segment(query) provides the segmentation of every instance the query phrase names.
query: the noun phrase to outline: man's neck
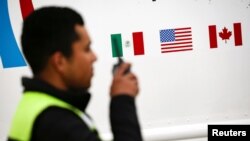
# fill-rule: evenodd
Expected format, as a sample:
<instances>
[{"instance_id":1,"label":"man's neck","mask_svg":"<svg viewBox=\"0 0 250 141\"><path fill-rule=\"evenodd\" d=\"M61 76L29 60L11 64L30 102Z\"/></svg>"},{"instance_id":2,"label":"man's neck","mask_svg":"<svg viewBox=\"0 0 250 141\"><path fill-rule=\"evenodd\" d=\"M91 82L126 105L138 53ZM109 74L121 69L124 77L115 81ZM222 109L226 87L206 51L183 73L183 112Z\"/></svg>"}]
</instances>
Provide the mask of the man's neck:
<instances>
[{"instance_id":1,"label":"man's neck","mask_svg":"<svg viewBox=\"0 0 250 141\"><path fill-rule=\"evenodd\" d=\"M68 88L62 79L59 75L59 74L51 72L50 70L50 72L46 71L43 71L43 72L36 76L34 76L44 81L54 87L60 90L67 91L68 89Z\"/></svg>"}]
</instances>

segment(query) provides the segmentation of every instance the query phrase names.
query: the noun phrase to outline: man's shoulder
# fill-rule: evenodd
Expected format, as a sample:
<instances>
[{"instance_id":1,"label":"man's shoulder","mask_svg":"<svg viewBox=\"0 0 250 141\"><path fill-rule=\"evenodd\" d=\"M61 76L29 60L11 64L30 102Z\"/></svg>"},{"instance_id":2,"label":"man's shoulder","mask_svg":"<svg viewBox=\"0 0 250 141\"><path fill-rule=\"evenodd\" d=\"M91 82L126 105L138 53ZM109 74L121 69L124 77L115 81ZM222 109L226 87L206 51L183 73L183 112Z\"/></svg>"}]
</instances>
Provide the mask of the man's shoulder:
<instances>
[{"instance_id":1,"label":"man's shoulder","mask_svg":"<svg viewBox=\"0 0 250 141\"><path fill-rule=\"evenodd\" d=\"M46 108L38 117L37 117L33 126L32 140L47 140L48 138L51 140L64 140L67 138L71 138L72 135L80 133L84 134L88 134L90 132L87 126L77 114L70 110L64 108L53 106Z\"/></svg>"},{"instance_id":2,"label":"man's shoulder","mask_svg":"<svg viewBox=\"0 0 250 141\"><path fill-rule=\"evenodd\" d=\"M58 124L63 123L63 125L67 125L68 122L66 123L63 122L65 121L70 121L71 123L69 124L74 124L71 122L77 122L78 124L81 123L83 124L83 122L79 116L74 112L68 109L56 106L51 106L47 108L42 112L39 115L36 119L35 124L43 124L54 125Z\"/></svg>"}]
</instances>

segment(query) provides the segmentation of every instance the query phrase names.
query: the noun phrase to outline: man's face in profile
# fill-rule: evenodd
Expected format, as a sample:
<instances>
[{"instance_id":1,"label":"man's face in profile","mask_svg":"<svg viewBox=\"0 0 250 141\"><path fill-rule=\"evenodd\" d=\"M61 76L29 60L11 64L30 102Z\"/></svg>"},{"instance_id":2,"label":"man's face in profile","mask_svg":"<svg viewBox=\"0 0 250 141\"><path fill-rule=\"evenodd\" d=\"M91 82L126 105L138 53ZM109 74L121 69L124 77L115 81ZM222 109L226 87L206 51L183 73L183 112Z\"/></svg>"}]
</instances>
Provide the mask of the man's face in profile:
<instances>
[{"instance_id":1,"label":"man's face in profile","mask_svg":"<svg viewBox=\"0 0 250 141\"><path fill-rule=\"evenodd\" d=\"M68 85L68 86L76 88L89 88L91 85L91 79L93 75L93 64L97 59L96 55L94 53L91 49L90 47L91 41L89 36L85 27L80 25L75 25L75 30L79 37L79 40L75 41L72 45L72 55L71 57L67 59L67 70L65 74L64 80Z\"/></svg>"}]
</instances>

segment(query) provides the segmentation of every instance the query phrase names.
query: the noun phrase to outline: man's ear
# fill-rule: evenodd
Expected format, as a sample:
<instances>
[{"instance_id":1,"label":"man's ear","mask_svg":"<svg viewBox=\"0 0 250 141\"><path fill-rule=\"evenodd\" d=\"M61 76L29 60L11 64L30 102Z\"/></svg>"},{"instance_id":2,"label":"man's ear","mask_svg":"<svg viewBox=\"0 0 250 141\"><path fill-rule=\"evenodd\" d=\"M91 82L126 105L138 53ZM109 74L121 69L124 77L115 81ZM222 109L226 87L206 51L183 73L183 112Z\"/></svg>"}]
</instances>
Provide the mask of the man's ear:
<instances>
[{"instance_id":1,"label":"man's ear","mask_svg":"<svg viewBox=\"0 0 250 141\"><path fill-rule=\"evenodd\" d=\"M51 60L52 64L55 70L60 72L60 73L64 72L67 68L67 63L68 65L67 58L60 52L56 52L52 55Z\"/></svg>"}]
</instances>

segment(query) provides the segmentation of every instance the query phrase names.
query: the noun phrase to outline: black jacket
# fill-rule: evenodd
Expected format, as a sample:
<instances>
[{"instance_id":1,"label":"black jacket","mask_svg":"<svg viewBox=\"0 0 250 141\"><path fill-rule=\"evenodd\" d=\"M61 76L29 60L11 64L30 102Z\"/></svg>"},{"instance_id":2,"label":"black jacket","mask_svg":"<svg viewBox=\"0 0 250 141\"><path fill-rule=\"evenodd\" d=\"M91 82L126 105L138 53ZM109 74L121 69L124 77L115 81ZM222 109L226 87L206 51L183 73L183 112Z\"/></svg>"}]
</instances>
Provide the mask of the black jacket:
<instances>
[{"instance_id":1,"label":"black jacket","mask_svg":"<svg viewBox=\"0 0 250 141\"><path fill-rule=\"evenodd\" d=\"M40 114L35 121L33 127L31 141L100 141L97 131L91 131L86 124L81 118L71 111L58 107L49 107ZM135 102L134 98L125 95L121 95L111 99L110 108L110 117L112 130L114 138L114 141L142 141L142 138L139 124L136 112ZM44 82L38 79L31 79L25 78L22 80L25 90L23 91L37 91L46 93L58 98L78 108L83 112L86 113L85 110L87 106L91 96L87 91L81 90L71 90L67 92L59 90ZM15 141L9 138L8 141Z\"/></svg>"}]
</instances>

